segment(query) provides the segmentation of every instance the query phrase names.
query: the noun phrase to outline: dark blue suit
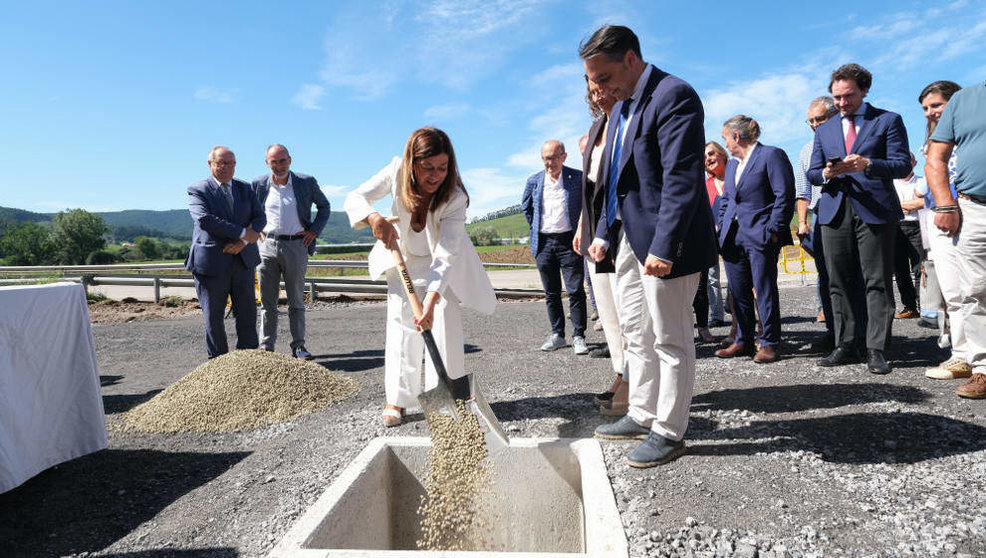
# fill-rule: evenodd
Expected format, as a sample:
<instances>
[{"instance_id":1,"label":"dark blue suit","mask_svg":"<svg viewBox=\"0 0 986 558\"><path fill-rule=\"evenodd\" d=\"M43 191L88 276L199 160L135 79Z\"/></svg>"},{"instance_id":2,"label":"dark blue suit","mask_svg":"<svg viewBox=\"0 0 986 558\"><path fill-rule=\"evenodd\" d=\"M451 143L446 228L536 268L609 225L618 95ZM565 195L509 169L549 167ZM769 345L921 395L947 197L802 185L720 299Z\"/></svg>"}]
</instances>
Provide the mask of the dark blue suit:
<instances>
[{"instance_id":1,"label":"dark blue suit","mask_svg":"<svg viewBox=\"0 0 986 558\"><path fill-rule=\"evenodd\" d=\"M861 270L865 287L868 322L866 330L866 348L883 351L890 339L894 305L892 278L894 240L897 223L903 216L892 179L905 177L912 171L906 130L900 116L864 103L857 112L858 133L850 152L868 158L871 162L868 170L832 178L826 183L822 173L829 158L847 156L842 117L834 117L817 128L808 176L810 183L824 187L816 209L821 224L826 266L829 275L837 344L848 346L857 342L855 331L858 318L852 304L852 293L858 286L857 264Z\"/></svg>"},{"instance_id":2,"label":"dark blue suit","mask_svg":"<svg viewBox=\"0 0 986 558\"><path fill-rule=\"evenodd\" d=\"M582 172L564 166L559 176L565 193L567 215L571 228L568 232L553 234L541 233L544 208L543 199L545 174L544 170L528 178L522 198L522 209L530 227L529 241L532 255L536 261L545 292L547 309L553 333L565 337L565 316L561 296L562 280L568 293L574 336L584 337L586 322L586 299L584 285L584 259L574 251L572 243L582 207Z\"/></svg>"},{"instance_id":3,"label":"dark blue suit","mask_svg":"<svg viewBox=\"0 0 986 558\"><path fill-rule=\"evenodd\" d=\"M782 246L792 244L790 224L794 209L795 195L793 168L785 152L773 146L756 144L737 183L736 176L739 161L731 159L727 164L718 217L720 243L728 281L728 287L735 303L737 326L736 343L752 348L755 318L753 290L757 293L756 303L763 323L761 346L776 346L780 340L780 311L777 281L777 259Z\"/></svg>"},{"instance_id":4,"label":"dark blue suit","mask_svg":"<svg viewBox=\"0 0 986 558\"><path fill-rule=\"evenodd\" d=\"M716 264L718 257L712 213L704 186L703 152L705 140L703 124L704 110L697 94L686 82L653 66L652 71L626 131L617 186L617 199L626 237L637 259L643 264L650 254L673 264L668 279L701 272ZM609 241L611 249L615 251L619 241L614 231L608 229L605 209L597 222L596 237ZM610 125L604 156L606 174L602 183L607 185L617 125ZM609 118L615 123L623 103L617 103Z\"/></svg>"},{"instance_id":5,"label":"dark blue suit","mask_svg":"<svg viewBox=\"0 0 986 558\"><path fill-rule=\"evenodd\" d=\"M211 358L227 353L228 347L223 319L227 297L231 298L233 311L236 319L237 349L253 349L259 346L256 325L256 305L254 293L254 269L261 261L256 243L247 245L236 255L223 253L223 247L228 243L239 242L244 228L249 227L259 233L266 224L265 213L248 183L235 179L230 183L234 206L232 211L216 180L211 177L195 183L188 188L190 213L193 220L193 237L185 267L193 273L198 296L205 318L205 333L208 353Z\"/></svg>"}]
</instances>

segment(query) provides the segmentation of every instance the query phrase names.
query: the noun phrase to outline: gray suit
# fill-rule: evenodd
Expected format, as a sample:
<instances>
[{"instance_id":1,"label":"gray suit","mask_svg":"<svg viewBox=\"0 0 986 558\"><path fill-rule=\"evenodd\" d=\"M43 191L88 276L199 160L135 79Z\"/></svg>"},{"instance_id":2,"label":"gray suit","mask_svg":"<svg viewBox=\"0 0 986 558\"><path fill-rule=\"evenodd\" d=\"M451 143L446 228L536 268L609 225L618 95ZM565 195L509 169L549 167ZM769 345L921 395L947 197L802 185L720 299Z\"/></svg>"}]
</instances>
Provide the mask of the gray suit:
<instances>
[{"instance_id":1,"label":"gray suit","mask_svg":"<svg viewBox=\"0 0 986 558\"><path fill-rule=\"evenodd\" d=\"M307 259L316 250L314 240L306 249L300 236L291 237L285 236L276 231L260 243L259 285L261 294L261 345L268 350L274 350L277 331L277 304L280 280L283 274L287 296L289 323L292 336L291 349L303 347L305 342L304 280L307 269ZM299 221L304 229L319 235L330 217L330 205L314 177L290 172L290 179ZM266 202L273 183L270 174L254 179L252 186L259 205L266 211ZM313 203L318 209L313 221L311 211Z\"/></svg>"}]
</instances>

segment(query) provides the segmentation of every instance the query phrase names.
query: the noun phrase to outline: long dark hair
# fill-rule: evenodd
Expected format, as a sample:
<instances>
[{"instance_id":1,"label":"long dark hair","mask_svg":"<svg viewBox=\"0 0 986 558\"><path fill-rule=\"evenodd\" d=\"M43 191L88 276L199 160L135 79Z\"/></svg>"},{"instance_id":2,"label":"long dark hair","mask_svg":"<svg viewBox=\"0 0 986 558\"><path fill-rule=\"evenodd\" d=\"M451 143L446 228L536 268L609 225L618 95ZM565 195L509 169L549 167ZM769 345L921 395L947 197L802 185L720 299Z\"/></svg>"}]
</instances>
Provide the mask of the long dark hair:
<instances>
[{"instance_id":1,"label":"long dark hair","mask_svg":"<svg viewBox=\"0 0 986 558\"><path fill-rule=\"evenodd\" d=\"M925 87L919 95L918 99L919 103L923 103L924 98L931 94L935 93L939 94L944 98L946 102L950 100L951 96L956 92L960 90L961 86L954 82L946 80L940 80L932 83ZM926 145L938 123L927 118L927 122Z\"/></svg>"},{"instance_id":2,"label":"long dark hair","mask_svg":"<svg viewBox=\"0 0 986 558\"><path fill-rule=\"evenodd\" d=\"M448 170L446 178L431 199L429 210L433 210L450 199L457 189L461 189L466 196L468 205L468 195L460 177L454 152L451 142L446 133L439 129L432 127L423 127L413 132L408 139L404 150L398 190L399 198L407 210L413 213L424 198L417 188L414 176L414 162L444 153L448 155Z\"/></svg>"}]
</instances>

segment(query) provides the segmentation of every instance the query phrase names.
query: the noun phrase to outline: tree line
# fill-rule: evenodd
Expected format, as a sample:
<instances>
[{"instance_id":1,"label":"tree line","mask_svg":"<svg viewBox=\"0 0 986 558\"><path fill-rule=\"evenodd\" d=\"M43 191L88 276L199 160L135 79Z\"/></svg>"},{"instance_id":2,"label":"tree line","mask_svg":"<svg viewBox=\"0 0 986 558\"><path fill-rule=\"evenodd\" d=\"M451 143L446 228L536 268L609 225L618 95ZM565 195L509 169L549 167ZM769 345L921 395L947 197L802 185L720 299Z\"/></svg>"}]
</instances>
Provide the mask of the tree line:
<instances>
[{"instance_id":1,"label":"tree line","mask_svg":"<svg viewBox=\"0 0 986 558\"><path fill-rule=\"evenodd\" d=\"M183 259L187 253L188 245L163 242L145 235L139 235L133 238L133 246L124 246L112 251L107 249L107 240L110 230L101 216L82 209L72 209L55 214L50 225L34 222L22 222L0 221L0 258L8 265L59 265L100 264L157 259ZM139 231L125 231L124 237L127 233Z\"/></svg>"}]
</instances>

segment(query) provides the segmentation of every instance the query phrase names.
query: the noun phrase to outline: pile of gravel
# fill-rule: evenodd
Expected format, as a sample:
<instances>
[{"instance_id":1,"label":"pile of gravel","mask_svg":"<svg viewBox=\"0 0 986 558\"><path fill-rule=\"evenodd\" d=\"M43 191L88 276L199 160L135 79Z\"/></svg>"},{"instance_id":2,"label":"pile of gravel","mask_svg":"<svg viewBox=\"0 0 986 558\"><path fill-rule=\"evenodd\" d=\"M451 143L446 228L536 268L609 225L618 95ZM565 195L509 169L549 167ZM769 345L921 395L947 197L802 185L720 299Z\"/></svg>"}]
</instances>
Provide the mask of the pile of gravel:
<instances>
[{"instance_id":1,"label":"pile of gravel","mask_svg":"<svg viewBox=\"0 0 986 558\"><path fill-rule=\"evenodd\" d=\"M436 412L430 412L425 416L431 431L432 447L428 452L429 468L425 483L426 493L418 510L422 535L416 546L422 550L482 550L487 545L482 535L490 527L488 517L489 497L491 493L491 472L486 459L488 453L477 418L465 408L463 401L456 400L458 419Z\"/></svg>"},{"instance_id":2,"label":"pile of gravel","mask_svg":"<svg viewBox=\"0 0 986 558\"><path fill-rule=\"evenodd\" d=\"M117 430L162 433L190 432L234 432L288 421L313 412L356 393L360 386L355 380L334 373L315 363L264 350L237 350L208 361L148 401L130 410L114 426Z\"/></svg>"}]
</instances>

